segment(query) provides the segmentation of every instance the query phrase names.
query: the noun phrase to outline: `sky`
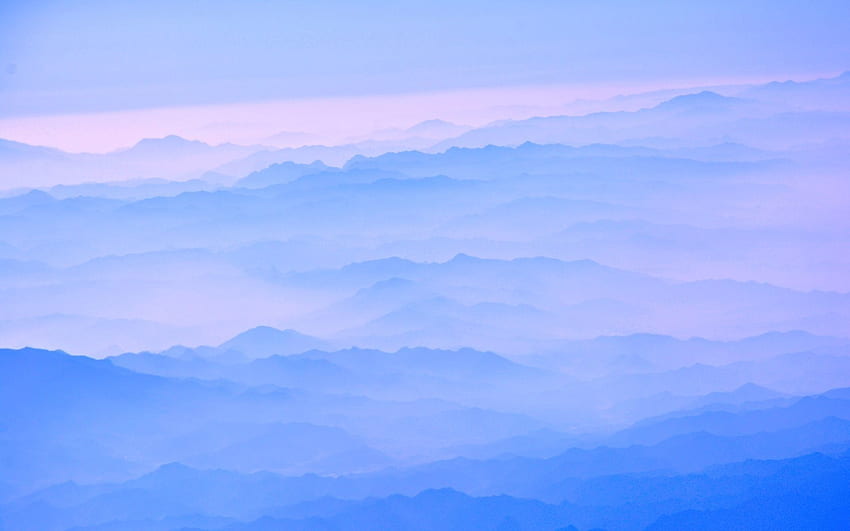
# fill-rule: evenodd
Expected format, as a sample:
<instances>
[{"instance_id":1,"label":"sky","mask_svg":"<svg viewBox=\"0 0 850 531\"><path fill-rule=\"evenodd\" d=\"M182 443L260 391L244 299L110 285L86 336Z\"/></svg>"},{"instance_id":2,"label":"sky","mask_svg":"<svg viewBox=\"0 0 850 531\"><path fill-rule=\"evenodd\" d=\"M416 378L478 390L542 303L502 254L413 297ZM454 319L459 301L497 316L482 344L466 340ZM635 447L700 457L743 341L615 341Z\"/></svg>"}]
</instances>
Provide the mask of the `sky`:
<instances>
[{"instance_id":1,"label":"sky","mask_svg":"<svg viewBox=\"0 0 850 531\"><path fill-rule=\"evenodd\" d=\"M0 137L78 150L103 151L127 145L141 137L181 132L211 141L227 140L214 127L242 116L239 132L263 117L274 116L275 125L266 120L252 137L287 130L316 132L329 141L338 141L374 128L411 125L417 121L436 117L479 122L512 115L510 109L531 102L552 106L571 100L677 85L691 86L775 79L805 79L833 75L850 68L850 3L843 1L751 1L747 2L591 1L341 2L248 1L114 2L99 0L68 2L22 2L0 1ZM248 141L252 136L235 132L233 140Z\"/></svg>"}]
</instances>

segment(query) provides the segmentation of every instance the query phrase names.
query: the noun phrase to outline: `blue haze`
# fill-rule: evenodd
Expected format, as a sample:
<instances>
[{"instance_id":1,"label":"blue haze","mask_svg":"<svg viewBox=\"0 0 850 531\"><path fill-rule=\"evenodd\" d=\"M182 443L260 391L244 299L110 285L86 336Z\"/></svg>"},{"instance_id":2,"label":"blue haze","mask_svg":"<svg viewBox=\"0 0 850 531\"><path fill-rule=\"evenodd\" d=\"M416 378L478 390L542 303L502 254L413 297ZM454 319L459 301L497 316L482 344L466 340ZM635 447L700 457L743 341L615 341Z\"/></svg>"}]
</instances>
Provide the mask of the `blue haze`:
<instances>
[{"instance_id":1,"label":"blue haze","mask_svg":"<svg viewBox=\"0 0 850 531\"><path fill-rule=\"evenodd\" d=\"M0 529L12 531L434 530L846 529L850 514L850 98L845 3L595 3L447 4L180 3L164 18L160 4L48 3L37 6L3 4L1 61L18 64L3 82L3 117L253 100L262 97L346 95L530 83L652 81L660 91L597 101L593 111L499 120L475 127L436 119L357 142L281 149L266 145L212 144L171 135L103 154L72 153L9 138L0 140L0 501ZM692 89L673 83L679 76L729 78L745 74L777 80ZM708 42L718 47L701 62L692 59ZM88 36L62 51L71 33ZM450 74L475 66L464 79Z\"/></svg>"}]
</instances>

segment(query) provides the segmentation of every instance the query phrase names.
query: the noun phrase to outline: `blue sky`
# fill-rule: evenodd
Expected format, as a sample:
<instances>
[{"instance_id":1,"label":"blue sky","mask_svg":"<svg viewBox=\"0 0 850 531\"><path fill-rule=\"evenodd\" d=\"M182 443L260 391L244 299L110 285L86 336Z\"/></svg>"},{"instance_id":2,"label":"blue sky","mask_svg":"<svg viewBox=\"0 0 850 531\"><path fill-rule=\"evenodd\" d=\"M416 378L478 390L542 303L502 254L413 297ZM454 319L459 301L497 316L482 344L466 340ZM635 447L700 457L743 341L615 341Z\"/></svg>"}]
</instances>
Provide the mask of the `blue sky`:
<instances>
[{"instance_id":1,"label":"blue sky","mask_svg":"<svg viewBox=\"0 0 850 531\"><path fill-rule=\"evenodd\" d=\"M98 0L75 2L3 2L0 11L0 117L38 115L310 97L351 96L558 83L627 83L717 79L815 77L850 69L850 1L671 2L667 1L383 2L279 2L253 1L111 2Z\"/></svg>"}]
</instances>

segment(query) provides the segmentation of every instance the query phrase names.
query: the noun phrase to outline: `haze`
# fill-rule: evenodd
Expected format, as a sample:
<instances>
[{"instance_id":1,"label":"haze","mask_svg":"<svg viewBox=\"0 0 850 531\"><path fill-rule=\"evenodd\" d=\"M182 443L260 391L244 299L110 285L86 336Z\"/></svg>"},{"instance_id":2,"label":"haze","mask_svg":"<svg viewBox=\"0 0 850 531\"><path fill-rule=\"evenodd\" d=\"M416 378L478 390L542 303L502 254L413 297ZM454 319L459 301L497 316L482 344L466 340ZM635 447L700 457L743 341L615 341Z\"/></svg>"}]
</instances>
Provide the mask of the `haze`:
<instances>
[{"instance_id":1,"label":"haze","mask_svg":"<svg viewBox=\"0 0 850 531\"><path fill-rule=\"evenodd\" d=\"M850 5L845 2L231 2L90 2L0 4L0 528L18 531L511 530L847 529L850 492Z\"/></svg>"}]
</instances>

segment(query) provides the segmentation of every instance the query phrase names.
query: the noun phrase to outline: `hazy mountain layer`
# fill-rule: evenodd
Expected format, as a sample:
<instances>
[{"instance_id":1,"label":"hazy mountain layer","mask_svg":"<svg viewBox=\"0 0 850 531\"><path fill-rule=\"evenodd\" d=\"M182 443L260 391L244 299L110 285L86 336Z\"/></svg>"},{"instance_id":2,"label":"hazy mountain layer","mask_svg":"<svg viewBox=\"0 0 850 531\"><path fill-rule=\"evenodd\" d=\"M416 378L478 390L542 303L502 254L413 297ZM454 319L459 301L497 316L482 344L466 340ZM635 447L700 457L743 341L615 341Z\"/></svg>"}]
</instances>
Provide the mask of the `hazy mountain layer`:
<instances>
[{"instance_id":1,"label":"hazy mountain layer","mask_svg":"<svg viewBox=\"0 0 850 531\"><path fill-rule=\"evenodd\" d=\"M434 120L334 146L286 148L210 144L169 136L103 155L75 154L8 141L0 142L0 185L16 189L0 198L0 445L0 528L14 531L480 529L500 530L845 529L850 466L850 224L848 75L828 79L631 95L585 105L592 113L505 120L475 127ZM309 136L285 132L269 137L271 144Z\"/></svg>"}]
</instances>

